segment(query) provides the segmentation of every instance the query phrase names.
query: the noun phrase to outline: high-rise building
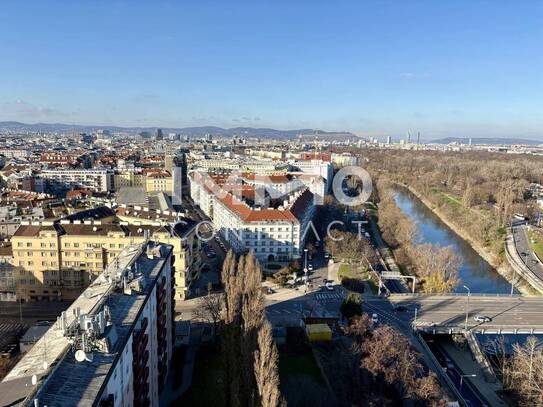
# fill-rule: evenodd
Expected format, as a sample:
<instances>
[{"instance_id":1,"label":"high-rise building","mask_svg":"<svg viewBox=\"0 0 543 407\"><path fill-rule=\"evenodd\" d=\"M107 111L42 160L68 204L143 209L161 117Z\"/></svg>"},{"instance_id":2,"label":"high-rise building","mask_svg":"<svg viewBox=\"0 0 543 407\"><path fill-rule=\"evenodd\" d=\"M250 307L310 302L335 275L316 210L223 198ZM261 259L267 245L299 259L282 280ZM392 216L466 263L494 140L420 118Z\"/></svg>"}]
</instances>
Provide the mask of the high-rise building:
<instances>
[{"instance_id":1,"label":"high-rise building","mask_svg":"<svg viewBox=\"0 0 543 407\"><path fill-rule=\"evenodd\" d=\"M146 242L127 246L57 320L0 383L0 405L39 406L158 406L172 358L174 331L173 325L174 313L172 258L172 246Z\"/></svg>"},{"instance_id":2,"label":"high-rise building","mask_svg":"<svg viewBox=\"0 0 543 407\"><path fill-rule=\"evenodd\" d=\"M159 141L163 140L163 134L162 129L158 128L157 130L156 128L155 136L155 140Z\"/></svg>"}]
</instances>

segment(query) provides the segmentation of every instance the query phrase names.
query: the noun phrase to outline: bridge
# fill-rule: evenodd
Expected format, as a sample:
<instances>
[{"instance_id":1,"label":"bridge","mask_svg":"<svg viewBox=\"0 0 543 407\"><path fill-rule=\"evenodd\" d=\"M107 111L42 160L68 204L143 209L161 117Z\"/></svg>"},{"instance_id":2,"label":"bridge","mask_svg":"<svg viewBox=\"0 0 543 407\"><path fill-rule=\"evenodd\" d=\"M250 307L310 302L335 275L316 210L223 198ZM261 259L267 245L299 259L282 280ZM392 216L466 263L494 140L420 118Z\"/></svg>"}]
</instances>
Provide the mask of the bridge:
<instances>
[{"instance_id":1,"label":"bridge","mask_svg":"<svg viewBox=\"0 0 543 407\"><path fill-rule=\"evenodd\" d=\"M366 298L368 305L383 315L384 319L391 320L404 325L409 322L415 330L426 333L463 333L465 329L473 333L492 334L543 334L543 297L530 297L495 295L456 294L438 295L410 294L391 294L386 300ZM483 315L491 318L491 322L478 322L473 319L477 315ZM406 307L406 311L394 311L394 307L401 304Z\"/></svg>"}]
</instances>

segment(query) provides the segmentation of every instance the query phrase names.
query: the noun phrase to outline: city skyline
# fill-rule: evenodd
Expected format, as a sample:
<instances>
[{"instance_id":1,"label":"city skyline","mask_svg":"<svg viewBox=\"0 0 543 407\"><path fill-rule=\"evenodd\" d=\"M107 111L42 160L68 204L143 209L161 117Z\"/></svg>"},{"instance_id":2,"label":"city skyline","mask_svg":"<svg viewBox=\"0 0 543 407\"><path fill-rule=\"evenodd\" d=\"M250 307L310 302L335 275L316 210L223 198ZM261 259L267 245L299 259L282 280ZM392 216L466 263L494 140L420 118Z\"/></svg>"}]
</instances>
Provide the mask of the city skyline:
<instances>
[{"instance_id":1,"label":"city skyline","mask_svg":"<svg viewBox=\"0 0 543 407\"><path fill-rule=\"evenodd\" d=\"M434 3L422 1L405 4L390 2L360 4L348 1L332 5L302 2L295 3L180 4L161 2L155 5L120 2L66 5L54 2L5 3L0 32L5 39L0 46L4 61L0 69L0 120L53 123L155 127L219 126L226 128L242 126L284 129L311 128L335 131L349 131L362 136L404 135L407 130L420 131L429 139L444 137L510 137L540 139L543 132L541 105L543 57L538 51L543 35L541 24L543 6L538 1L512 5L489 2ZM19 27L22 15L27 23L24 30Z\"/></svg>"}]
</instances>

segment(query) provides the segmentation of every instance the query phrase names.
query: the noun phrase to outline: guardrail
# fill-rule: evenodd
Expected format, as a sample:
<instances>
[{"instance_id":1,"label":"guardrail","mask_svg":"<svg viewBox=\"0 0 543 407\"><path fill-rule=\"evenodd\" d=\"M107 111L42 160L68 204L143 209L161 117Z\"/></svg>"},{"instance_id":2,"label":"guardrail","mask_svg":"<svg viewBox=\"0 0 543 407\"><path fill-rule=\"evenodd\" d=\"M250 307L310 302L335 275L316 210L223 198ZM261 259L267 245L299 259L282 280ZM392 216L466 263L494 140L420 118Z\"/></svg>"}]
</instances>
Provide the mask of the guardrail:
<instances>
[{"instance_id":1,"label":"guardrail","mask_svg":"<svg viewBox=\"0 0 543 407\"><path fill-rule=\"evenodd\" d=\"M493 298L497 297L512 298L522 298L522 294L517 294L493 293L479 293L473 292L469 294L464 292L452 292L450 293L392 293L390 297L453 297L465 297L470 296L470 298L485 297Z\"/></svg>"},{"instance_id":2,"label":"guardrail","mask_svg":"<svg viewBox=\"0 0 543 407\"><path fill-rule=\"evenodd\" d=\"M478 341L474 335L473 332L468 330L465 335L465 337L470 348L483 373L484 377L487 382L496 383L497 379L496 374L488 359L482 350Z\"/></svg>"},{"instance_id":3,"label":"guardrail","mask_svg":"<svg viewBox=\"0 0 543 407\"><path fill-rule=\"evenodd\" d=\"M456 387L451 378L447 374L421 335L417 332L413 337L417 339L419 343L420 348L426 357L431 361L434 366L433 371L437 373L442 386L449 388L457 399L460 404L465 407L469 406L468 404L459 391Z\"/></svg>"}]
</instances>

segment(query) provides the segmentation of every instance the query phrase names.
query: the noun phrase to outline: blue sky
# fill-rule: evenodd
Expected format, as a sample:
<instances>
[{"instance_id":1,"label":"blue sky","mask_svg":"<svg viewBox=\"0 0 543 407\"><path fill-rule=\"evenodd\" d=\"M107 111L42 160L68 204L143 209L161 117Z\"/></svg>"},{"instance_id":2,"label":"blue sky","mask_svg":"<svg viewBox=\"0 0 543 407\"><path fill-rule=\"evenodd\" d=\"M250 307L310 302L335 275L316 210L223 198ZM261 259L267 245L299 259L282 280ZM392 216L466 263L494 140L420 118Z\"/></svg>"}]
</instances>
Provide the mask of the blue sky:
<instances>
[{"instance_id":1,"label":"blue sky","mask_svg":"<svg viewBox=\"0 0 543 407\"><path fill-rule=\"evenodd\" d=\"M204 125L349 130L360 134L403 135L407 130L418 131L429 138L443 136L505 136L543 138L543 1L357 1L172 1L168 2L102 1L23 1L3 1L0 10L0 120L146 126L187 126Z\"/></svg>"}]
</instances>

